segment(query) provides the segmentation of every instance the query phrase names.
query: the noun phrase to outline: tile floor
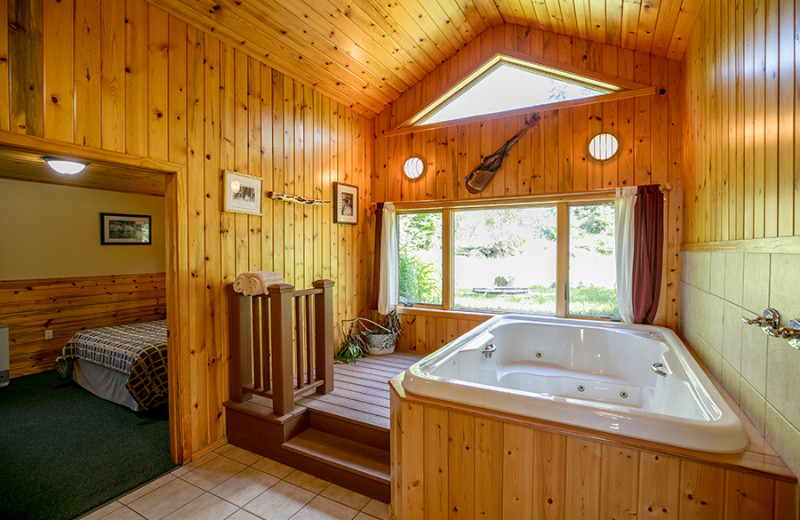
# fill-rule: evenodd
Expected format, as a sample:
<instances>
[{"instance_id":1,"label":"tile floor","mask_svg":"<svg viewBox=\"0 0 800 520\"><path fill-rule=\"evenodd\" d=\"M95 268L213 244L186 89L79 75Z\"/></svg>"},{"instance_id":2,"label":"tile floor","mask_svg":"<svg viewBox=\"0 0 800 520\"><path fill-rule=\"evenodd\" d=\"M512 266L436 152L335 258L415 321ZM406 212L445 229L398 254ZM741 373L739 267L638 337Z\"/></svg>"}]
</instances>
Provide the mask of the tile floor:
<instances>
[{"instance_id":1,"label":"tile floor","mask_svg":"<svg viewBox=\"0 0 800 520\"><path fill-rule=\"evenodd\" d=\"M81 520L139 520L143 519L232 520L389 520L388 505L232 445L225 445L214 452L175 470L84 516Z\"/></svg>"}]
</instances>

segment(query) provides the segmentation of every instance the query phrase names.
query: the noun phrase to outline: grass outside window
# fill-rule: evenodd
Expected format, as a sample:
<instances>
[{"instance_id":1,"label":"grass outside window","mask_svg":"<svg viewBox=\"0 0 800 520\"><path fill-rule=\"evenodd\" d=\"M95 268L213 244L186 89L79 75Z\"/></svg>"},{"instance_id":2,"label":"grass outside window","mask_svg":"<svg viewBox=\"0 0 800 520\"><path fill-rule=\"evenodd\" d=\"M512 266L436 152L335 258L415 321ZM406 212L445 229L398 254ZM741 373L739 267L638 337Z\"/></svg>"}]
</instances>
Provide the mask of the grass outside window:
<instances>
[{"instance_id":1,"label":"grass outside window","mask_svg":"<svg viewBox=\"0 0 800 520\"><path fill-rule=\"evenodd\" d=\"M560 202L529 205L456 208L445 207L436 211L404 211L398 213L400 281L400 301L405 304L450 310L516 312L552 315L620 319L616 301L616 275L614 256L614 203L606 200L600 202L574 203Z\"/></svg>"}]
</instances>

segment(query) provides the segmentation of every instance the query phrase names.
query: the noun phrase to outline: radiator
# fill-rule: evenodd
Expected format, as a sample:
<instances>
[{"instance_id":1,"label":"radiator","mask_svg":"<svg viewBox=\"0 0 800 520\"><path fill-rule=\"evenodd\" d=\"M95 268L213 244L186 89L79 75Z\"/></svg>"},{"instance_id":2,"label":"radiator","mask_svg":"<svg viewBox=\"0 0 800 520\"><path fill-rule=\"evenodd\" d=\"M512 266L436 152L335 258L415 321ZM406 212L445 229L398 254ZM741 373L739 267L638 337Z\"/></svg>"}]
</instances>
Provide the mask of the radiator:
<instances>
[{"instance_id":1,"label":"radiator","mask_svg":"<svg viewBox=\"0 0 800 520\"><path fill-rule=\"evenodd\" d=\"M9 340L8 325L4 324L0 324L0 387L3 387L9 384Z\"/></svg>"}]
</instances>

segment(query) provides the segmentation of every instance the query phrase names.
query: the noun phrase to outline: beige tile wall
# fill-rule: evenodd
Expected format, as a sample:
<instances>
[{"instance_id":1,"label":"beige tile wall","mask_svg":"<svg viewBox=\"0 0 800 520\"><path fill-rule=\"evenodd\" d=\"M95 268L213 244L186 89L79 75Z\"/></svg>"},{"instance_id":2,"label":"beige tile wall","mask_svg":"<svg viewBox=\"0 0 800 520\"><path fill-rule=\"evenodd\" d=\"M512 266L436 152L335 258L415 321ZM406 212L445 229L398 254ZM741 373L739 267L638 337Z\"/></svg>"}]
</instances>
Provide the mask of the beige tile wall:
<instances>
[{"instance_id":1,"label":"beige tile wall","mask_svg":"<svg viewBox=\"0 0 800 520\"><path fill-rule=\"evenodd\" d=\"M792 349L786 340L769 337L760 328L743 324L740 317L761 315L764 308L773 307L781 313L783 326L791 319L800 319L800 254L782 254L727 252L682 252L681 310L680 333L687 342L700 356L795 474L800 476L800 350Z\"/></svg>"}]
</instances>

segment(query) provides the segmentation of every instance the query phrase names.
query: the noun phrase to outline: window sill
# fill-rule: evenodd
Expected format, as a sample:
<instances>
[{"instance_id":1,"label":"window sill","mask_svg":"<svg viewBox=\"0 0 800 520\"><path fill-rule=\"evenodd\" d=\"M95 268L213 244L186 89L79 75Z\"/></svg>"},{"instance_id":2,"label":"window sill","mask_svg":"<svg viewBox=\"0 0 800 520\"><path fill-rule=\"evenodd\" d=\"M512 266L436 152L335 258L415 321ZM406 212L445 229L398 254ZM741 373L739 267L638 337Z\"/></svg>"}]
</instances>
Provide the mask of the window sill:
<instances>
[{"instance_id":1,"label":"window sill","mask_svg":"<svg viewBox=\"0 0 800 520\"><path fill-rule=\"evenodd\" d=\"M419 315L443 318L465 319L474 318L480 319L484 318L488 319L499 314L508 314L505 312L498 311L456 310L447 310L443 309L419 306L403 306L401 303L398 307L398 315Z\"/></svg>"},{"instance_id":2,"label":"window sill","mask_svg":"<svg viewBox=\"0 0 800 520\"><path fill-rule=\"evenodd\" d=\"M578 319L614 323L622 323L621 319L596 317L588 316L570 316L562 317L550 315L542 315L517 311L493 311L440 309L418 305L412 306L404 306L400 303L398 310L398 315L414 315L456 319L488 319L498 315L517 314L552 317L566 319Z\"/></svg>"}]
</instances>

